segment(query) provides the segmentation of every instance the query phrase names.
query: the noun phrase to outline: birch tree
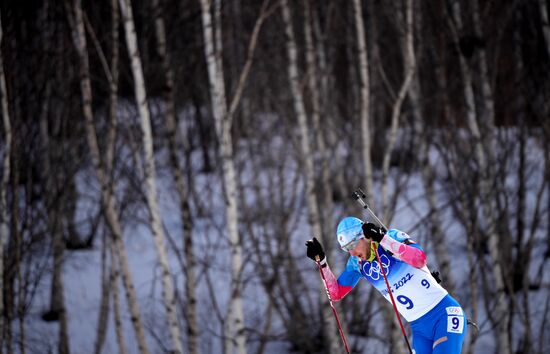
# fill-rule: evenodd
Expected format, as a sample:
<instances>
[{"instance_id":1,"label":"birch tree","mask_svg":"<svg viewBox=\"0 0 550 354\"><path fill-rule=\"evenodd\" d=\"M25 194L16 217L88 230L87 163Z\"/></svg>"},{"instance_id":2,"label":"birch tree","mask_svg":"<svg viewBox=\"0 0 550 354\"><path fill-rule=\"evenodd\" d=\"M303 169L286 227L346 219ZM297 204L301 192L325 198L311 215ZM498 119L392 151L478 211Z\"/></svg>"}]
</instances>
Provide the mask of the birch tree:
<instances>
[{"instance_id":1,"label":"birch tree","mask_svg":"<svg viewBox=\"0 0 550 354\"><path fill-rule=\"evenodd\" d=\"M0 352L2 352L4 335L4 297L3 295L5 274L4 273L4 249L8 241L9 235L7 205L7 190L10 174L10 161L11 155L12 133L8 103L8 96L4 71L3 56L1 49L0 50L0 99L3 121L4 134L2 154L2 172L0 184L0 339ZM2 47L3 32L0 11L0 48ZM7 325L11 325L9 322Z\"/></svg>"},{"instance_id":2,"label":"birch tree","mask_svg":"<svg viewBox=\"0 0 550 354\"><path fill-rule=\"evenodd\" d=\"M165 237L157 200L156 175L150 117L144 78L140 55L138 50L136 34L130 0L120 0L120 5L123 18L128 54L130 59L134 81L135 96L139 112L144 151L146 197L151 221L151 226L159 263L161 267L162 293L167 316L168 327L173 351L178 354L183 352L178 323L175 302L175 292L170 271L165 243Z\"/></svg>"},{"instance_id":3,"label":"birch tree","mask_svg":"<svg viewBox=\"0 0 550 354\"><path fill-rule=\"evenodd\" d=\"M147 345L136 294L128 262L128 258L122 237L122 229L117 210L117 202L113 192L114 188L110 175L112 160L110 152L105 159L101 156L95 128L92 106L93 101L90 78L87 45L81 4L81 0L74 0L72 6L66 2L69 15L69 24L71 25L73 41L77 50L79 61L80 87L81 91L83 115L85 122L86 136L96 176L101 188L101 201L107 223L111 233L116 254L122 274L122 278L125 289L128 306L130 311L138 348L139 354L148 354ZM111 72L110 76L111 82L111 100L114 94L116 99L116 78ZM108 135L107 148L108 152L112 151L114 144L114 132Z\"/></svg>"},{"instance_id":4,"label":"birch tree","mask_svg":"<svg viewBox=\"0 0 550 354\"><path fill-rule=\"evenodd\" d=\"M238 354L247 354L242 295L242 280L243 258L242 241L238 231L239 211L237 192L237 177L235 172L233 144L231 129L233 118L242 95L252 64L252 60L261 26L272 10L268 10L269 1L264 0L260 14L256 21L249 41L246 60L238 80L234 94L228 106L224 78L224 72L222 56L223 52L222 43L221 0L214 0L214 15L212 19L211 10L212 1L207 0L200 0L202 25L204 45L204 52L207 68L211 101L211 108L215 123L215 129L219 143L222 173L222 182L224 187L225 215L231 255L231 282L230 301L228 309L226 337L224 348L225 353L232 353L235 345Z\"/></svg>"},{"instance_id":5,"label":"birch tree","mask_svg":"<svg viewBox=\"0 0 550 354\"><path fill-rule=\"evenodd\" d=\"M542 29L545 41L545 47L548 55L550 58L550 24L548 11L547 2L546 0L538 0L539 10L539 11L541 18Z\"/></svg>"},{"instance_id":6,"label":"birch tree","mask_svg":"<svg viewBox=\"0 0 550 354\"><path fill-rule=\"evenodd\" d=\"M459 60L462 79L468 129L473 139L474 157L477 163L480 174L478 190L485 231L487 235L489 251L492 263L490 268L494 276L495 282L495 308L490 318L494 328L499 353L507 354L511 353L509 329L510 315L508 308L504 278L505 276L501 262L501 250L499 244L499 237L496 226L496 217L494 213L494 207L491 196L494 192L492 188L492 169L489 164L493 161L492 138L491 131L493 130L494 112L491 93L486 75L486 68L481 67L482 94L488 128L483 136L479 122L481 118L477 116L472 75L472 69L464 54L459 49ZM453 23L450 24L455 43L459 43L459 34L463 29L462 15L459 2L454 2L452 8ZM479 13L477 19L475 26L479 26ZM486 58L482 55L480 61Z\"/></svg>"},{"instance_id":7,"label":"birch tree","mask_svg":"<svg viewBox=\"0 0 550 354\"><path fill-rule=\"evenodd\" d=\"M110 263L111 267L110 272L110 282L112 299L113 309L113 315L116 338L120 354L127 354L128 352L126 348L123 331L122 319L120 307L119 292L119 284L120 274L118 266L120 263L117 259L117 253L113 242L108 242L108 247L111 261ZM114 0L115 3L118 0Z\"/></svg>"},{"instance_id":8,"label":"birch tree","mask_svg":"<svg viewBox=\"0 0 550 354\"><path fill-rule=\"evenodd\" d=\"M422 181L425 191L425 197L428 204L428 226L431 242L435 250L435 257L439 266L438 270L444 279L445 287L451 294L454 290L453 274L450 270L450 261L447 246L444 240L444 233L441 227L441 217L438 204L436 192L436 173L435 168L430 160L429 152L432 140L431 135L433 134L424 117L425 113L421 103L423 95L420 75L416 69L408 93L408 97L410 102L413 119L413 132L418 139L418 144L417 157L422 176ZM422 14L421 11L417 11L419 4L415 5L416 32L421 33ZM440 60L439 65L434 70L438 76L444 69L444 63ZM417 36L419 42L424 41L429 41L429 39L423 39L422 36Z\"/></svg>"},{"instance_id":9,"label":"birch tree","mask_svg":"<svg viewBox=\"0 0 550 354\"><path fill-rule=\"evenodd\" d=\"M238 354L246 354L246 339L244 331L244 314L242 300L242 283L241 279L242 265L242 245L238 231L238 215L236 179L233 158L233 144L230 129L231 125L230 116L228 116L222 66L221 65L221 50L219 46L221 42L216 45L217 37L214 32L214 26L220 27L221 23L213 23L210 8L210 0L201 0L201 8L205 56L207 65L211 99L212 112L215 122L216 133L219 139L223 184L225 188L226 220L231 252L231 294L226 333L227 338L224 344L224 352L228 354L233 353L233 342L236 346ZM219 20L219 14L214 17Z\"/></svg>"},{"instance_id":10,"label":"birch tree","mask_svg":"<svg viewBox=\"0 0 550 354\"><path fill-rule=\"evenodd\" d=\"M309 138L309 134L307 122L307 117L305 108L303 94L300 87L300 82L298 68L298 57L296 41L292 24L292 18L288 1L284 0L281 2L282 8L282 13L286 38L286 49L288 60L288 64L287 69L293 101L294 113L298 122L298 138L305 182L305 193L308 210L308 221L312 229L312 235L322 235L319 208L317 197L315 193L316 187L314 166ZM326 345L330 353L336 353L339 349L339 340L336 327L332 318L327 298L322 284L320 284L321 302L323 318L323 328L325 332L327 342Z\"/></svg>"},{"instance_id":11,"label":"birch tree","mask_svg":"<svg viewBox=\"0 0 550 354\"><path fill-rule=\"evenodd\" d=\"M189 186L185 186L184 175L178 157L178 141L174 86L175 78L167 48L165 24L162 15L162 7L159 0L153 0L152 4L155 20L155 31L157 42L157 51L161 59L164 76L164 83L163 102L166 137L168 145L171 168L179 200L185 260L186 260L185 273L185 287L186 303L184 309L184 317L187 321L187 349L189 354L198 354L198 339L197 300L196 289L197 285L196 274L197 263L193 247L193 240L192 229L193 223L189 199ZM186 152L190 150L189 143L185 137L179 137Z\"/></svg>"},{"instance_id":12,"label":"birch tree","mask_svg":"<svg viewBox=\"0 0 550 354\"><path fill-rule=\"evenodd\" d=\"M108 78L109 88L109 101L107 141L105 156L105 164L107 168L107 176L112 174L114 154L114 144L116 137L116 128L118 93L119 30L119 10L117 0L111 0L111 29L110 33L111 45L111 60L109 64L95 36L92 28L84 15L83 17L93 40L99 56L103 64L105 73ZM111 298L118 303L118 287L116 297L110 293L113 289L112 278L112 269L116 266L114 257L111 257L111 265L108 264L108 256L112 243L109 237L103 236L102 243L101 266L101 293L100 310L98 315L97 334L94 350L95 354L100 354L104 344L108 328L108 320ZM115 328L118 342L123 344L118 346L122 353L125 351L123 336L119 328ZM115 282L114 286L119 286Z\"/></svg>"},{"instance_id":13,"label":"birch tree","mask_svg":"<svg viewBox=\"0 0 550 354\"><path fill-rule=\"evenodd\" d=\"M388 138L386 142L382 166L382 179L381 183L382 195L382 214L386 224L391 220L388 199L388 181L390 162L391 156L394 150L397 137L397 130L399 126L399 120L401 113L401 108L409 90L416 68L416 60L414 50L413 11L412 0L405 0L405 13L404 30L405 41L402 42L404 74L403 80L392 108L391 121L391 125ZM403 17L398 15L398 18Z\"/></svg>"},{"instance_id":14,"label":"birch tree","mask_svg":"<svg viewBox=\"0 0 550 354\"><path fill-rule=\"evenodd\" d=\"M63 264L65 248L63 237L63 230L61 210L63 210L66 196L58 190L62 173L54 173L52 165L59 169L61 167L54 164L59 162L59 158L63 153L61 150L62 146L51 141L51 137L58 135L60 126L59 120L62 118L58 116L54 117L58 121L50 125L48 117L49 111L47 99L43 104L39 118L40 140L42 152L42 177L44 181L44 198L47 206L47 218L48 230L52 237L52 247L53 265L50 300L50 307L48 311L43 314L42 318L47 321L59 321L58 354L68 354L70 350L68 331L68 320L66 310L64 297Z\"/></svg>"},{"instance_id":15,"label":"birch tree","mask_svg":"<svg viewBox=\"0 0 550 354\"><path fill-rule=\"evenodd\" d=\"M325 127L329 126L330 123L325 120L322 123L321 114L321 100L328 97L321 97L321 92L322 86L318 79L320 75L317 62L314 37L312 27L313 17L313 13L310 7L310 0L304 1L304 31L307 72L307 84L311 97L311 117L317 154L317 158L320 166L320 181L322 194L319 197L322 201L321 205L324 207L319 210L321 216L320 220L322 233L320 235L326 250L326 254L331 257L333 248L334 250L332 233L333 227L332 223L333 207L331 177L328 152L324 136Z\"/></svg>"},{"instance_id":16,"label":"birch tree","mask_svg":"<svg viewBox=\"0 0 550 354\"><path fill-rule=\"evenodd\" d=\"M360 119L362 146L362 156L367 194L367 202L371 204L374 200L369 196L374 192L373 175L373 170L371 154L371 145L370 112L370 92L368 50L365 35L365 27L362 12L361 0L353 0L354 16L354 20L356 28L357 54L359 62L360 94Z\"/></svg>"}]
</instances>

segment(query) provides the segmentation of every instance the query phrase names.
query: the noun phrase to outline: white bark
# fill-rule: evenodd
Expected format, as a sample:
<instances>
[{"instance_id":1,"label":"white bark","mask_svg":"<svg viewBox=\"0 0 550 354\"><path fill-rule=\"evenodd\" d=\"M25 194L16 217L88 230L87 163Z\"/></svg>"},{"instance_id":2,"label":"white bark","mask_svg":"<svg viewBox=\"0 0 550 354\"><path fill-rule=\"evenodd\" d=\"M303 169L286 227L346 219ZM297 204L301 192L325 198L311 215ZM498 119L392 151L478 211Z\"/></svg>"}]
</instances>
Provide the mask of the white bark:
<instances>
[{"instance_id":1,"label":"white bark","mask_svg":"<svg viewBox=\"0 0 550 354\"><path fill-rule=\"evenodd\" d=\"M175 299L175 293L170 271L165 243L165 237L157 201L156 175L150 117L141 60L139 54L131 4L131 0L119 0L124 24L128 54L130 58L134 82L135 95L140 119L144 151L146 198L151 220L151 226L157 255L162 271L161 277L162 281L163 297L172 346L171 350L178 354L183 352L177 318Z\"/></svg>"},{"instance_id":2,"label":"white bark","mask_svg":"<svg viewBox=\"0 0 550 354\"><path fill-rule=\"evenodd\" d=\"M4 327L4 299L3 295L4 283L4 248L7 243L9 235L8 223L7 202L6 196L10 173L10 158L11 152L12 134L8 104L8 98L4 72L3 57L1 50L0 51L0 96L3 122L4 138L2 151L2 178L0 186L0 335L3 339ZM1 21L1 12L0 14L0 48L2 44L3 32ZM2 347L2 340L0 340L0 352Z\"/></svg>"},{"instance_id":3,"label":"white bark","mask_svg":"<svg viewBox=\"0 0 550 354\"><path fill-rule=\"evenodd\" d=\"M303 95L300 86L300 81L298 69L298 61L297 48L289 5L287 0L282 0L281 5L286 37L286 49L289 62L287 67L293 101L293 106L298 122L298 137L300 144L303 171L305 175L305 191L308 210L308 220L312 230L312 234L318 236L322 235L321 225L319 215L319 208L315 190L315 175L313 159L309 137L306 112ZM323 319L326 336L330 353L337 353L340 349L336 326L333 319L323 286L320 283L320 292L322 301L321 305L323 308Z\"/></svg>"},{"instance_id":4,"label":"white bark","mask_svg":"<svg viewBox=\"0 0 550 354\"><path fill-rule=\"evenodd\" d=\"M367 202L372 204L374 200L370 195L374 192L373 175L373 169L371 155L371 141L370 118L370 94L369 90L370 84L369 79L368 52L365 34L364 22L362 12L361 0L353 0L354 11L357 36L357 42L359 62L360 88L360 120L362 143L362 157L364 169L367 197Z\"/></svg>"},{"instance_id":5,"label":"white bark","mask_svg":"<svg viewBox=\"0 0 550 354\"><path fill-rule=\"evenodd\" d=\"M404 71L405 76L402 83L392 109L391 124L387 143L385 145L385 151L382 166L382 180L381 184L382 196L382 208L383 222L387 225L391 219L388 198L388 181L391 156L394 150L395 144L397 137L397 131L399 124L399 118L401 114L401 108L411 84L416 68L416 61L414 52L413 33L413 11L412 0L405 0L405 8L406 14L404 23L405 43L403 47Z\"/></svg>"},{"instance_id":6,"label":"white bark","mask_svg":"<svg viewBox=\"0 0 550 354\"><path fill-rule=\"evenodd\" d=\"M112 233L114 246L120 266L128 304L136 337L138 348L140 354L148 354L147 346L139 308L124 244L122 238L122 228L118 216L116 205L116 200L112 192L112 186L109 179L108 167L104 166L101 159L97 137L95 130L93 113L92 108L92 97L91 84L89 76L89 68L86 39L82 17L81 3L80 0L74 0L74 15L77 20L73 22L73 39L79 55L80 63L80 82L83 105L83 114L85 121L86 135L94 169L101 187L101 200L107 223ZM114 141L109 141L109 144L114 144ZM106 149L110 152L111 146Z\"/></svg>"},{"instance_id":7,"label":"white bark","mask_svg":"<svg viewBox=\"0 0 550 354\"><path fill-rule=\"evenodd\" d=\"M408 93L413 117L414 134L418 137L419 142L417 153L422 175L422 180L428 205L429 234L434 248L439 271L444 279L445 288L452 293L454 292L454 283L450 267L449 253L446 245L444 241L444 233L441 227L441 221L435 186L436 173L429 159L429 152L431 141L429 138L432 133L425 122L424 113L421 102L422 98L422 87L420 82L420 78L416 70ZM422 13L417 9L421 6L418 2L415 6L415 28L419 32L422 28ZM419 38L419 43L424 39ZM422 46L422 42L417 45Z\"/></svg>"},{"instance_id":8,"label":"white bark","mask_svg":"<svg viewBox=\"0 0 550 354\"><path fill-rule=\"evenodd\" d=\"M454 285L453 276L450 267L450 262L448 248L444 240L444 232L441 228L441 219L437 202L436 188L435 184L436 174L429 158L429 153L430 143L428 137L431 132L425 128L425 123L423 119L423 110L420 103L421 89L420 83L416 74L409 92L409 98L411 102L412 112L414 119L414 131L419 139L418 155L422 176L422 180L428 205L429 234L434 248L439 271L444 279L445 287L449 292L454 293Z\"/></svg>"},{"instance_id":9,"label":"white bark","mask_svg":"<svg viewBox=\"0 0 550 354\"><path fill-rule=\"evenodd\" d=\"M116 249L114 244L110 242L109 248L111 259L111 268L110 279L113 308L113 315L116 337L119 350L119 354L127 354L126 344L125 343L123 331L123 326L121 316L120 304L119 297L119 279L120 273L117 265L119 262Z\"/></svg>"},{"instance_id":10,"label":"white bark","mask_svg":"<svg viewBox=\"0 0 550 354\"><path fill-rule=\"evenodd\" d=\"M493 117L488 117L489 124L484 137L478 122L480 118L476 115L473 81L470 67L466 59L461 52L459 59L463 81L466 104L467 125L473 137L474 147L474 157L477 161L481 179L478 187L480 204L488 240L489 250L492 263L491 267L495 281L495 306L492 318L497 339L498 353L511 354L511 343L509 333L510 316L505 289L504 274L500 261L502 252L499 248L499 237L496 230L496 218L493 212L492 191L492 170L489 164L493 158L491 145L493 137L491 136ZM494 114L492 108L492 95L486 91L488 87L487 76L481 76L482 84L483 103L487 114ZM462 28L460 2L455 2L453 8L453 16L459 32ZM454 30L455 41L459 40L458 35ZM482 68L481 75L486 75Z\"/></svg>"},{"instance_id":11,"label":"white bark","mask_svg":"<svg viewBox=\"0 0 550 354\"><path fill-rule=\"evenodd\" d=\"M493 94L490 81L487 61L486 50L483 46L478 49L478 60L481 89L482 102L484 109L484 115L481 121L485 123L487 134L491 134L495 124L495 112ZM479 38L483 38L483 34L479 10L478 0L472 0L472 13L475 35ZM488 154L492 157L494 156L493 145L492 141L488 139L487 146L489 149Z\"/></svg>"},{"instance_id":12,"label":"white bark","mask_svg":"<svg viewBox=\"0 0 550 354\"><path fill-rule=\"evenodd\" d=\"M320 180L322 193L322 203L323 207L319 212L320 214L321 234L319 234L324 242L326 254L331 258L333 241L332 232L332 215L333 211L332 192L332 187L330 181L330 172L328 160L328 152L325 141L321 121L321 101L320 86L318 78L319 74L315 52L316 54L311 23L312 19L310 14L311 10L309 4L309 0L304 1L304 29L306 49L307 78L308 88L311 95L311 102L312 110L311 115L317 156L321 169L321 176Z\"/></svg>"},{"instance_id":13,"label":"white bark","mask_svg":"<svg viewBox=\"0 0 550 354\"><path fill-rule=\"evenodd\" d=\"M164 103L165 128L168 144L171 167L179 199L185 259L186 261L184 285L186 298L184 309L184 317L187 321L187 353L192 354L198 354L198 335L199 331L197 314L196 273L197 264L193 248L192 219L189 201L189 193L184 181L184 177L179 162L177 144L177 125L175 109L174 88L174 75L166 45L166 37L164 20L162 16L162 8L158 0L153 0L153 8L155 19L155 30L157 41L157 50L162 62L163 72L165 76ZM185 149L189 149L189 143L186 138L181 138Z\"/></svg>"},{"instance_id":14,"label":"white bark","mask_svg":"<svg viewBox=\"0 0 550 354\"><path fill-rule=\"evenodd\" d=\"M94 353L97 354L101 353L105 340L106 334L108 327L108 318L110 303L110 277L107 271L108 267L107 262L107 239L104 234L102 243L101 260L101 270L100 274L101 292L101 296L100 305L98 313L97 332L96 340L94 346Z\"/></svg>"},{"instance_id":15,"label":"white bark","mask_svg":"<svg viewBox=\"0 0 550 354\"><path fill-rule=\"evenodd\" d=\"M222 57L220 4L218 0L214 4L215 16L215 24L213 24L209 0L200 0L201 8L205 57L207 66L212 112L214 117L217 136L219 141L222 170L222 177L225 194L227 228L231 253L231 294L226 325L226 339L224 345L224 352L230 354L235 348L238 354L247 354L242 295L242 284L241 275L243 264L243 255L242 244L238 230L238 222L239 214L238 210L237 185L233 156L233 145L231 133L232 116L233 110L228 110L226 99ZM236 108L236 103L231 106Z\"/></svg>"},{"instance_id":16,"label":"white bark","mask_svg":"<svg viewBox=\"0 0 550 354\"><path fill-rule=\"evenodd\" d=\"M111 0L111 38L112 42L111 49L112 53L110 67L96 40L96 45L104 66L109 83L109 126L107 136L106 153L105 163L106 175L110 178L114 156L114 149L116 134L116 129L118 81L119 37L119 10L117 0ZM117 301L116 306L119 306L118 302L118 283L113 284L113 270L107 272L108 268L107 261L107 254L112 252L112 243L107 237L103 237L102 260L101 278L102 286L102 294L100 310L98 320L97 337L95 347L95 353L100 354L104 344L108 326L108 319L112 289L113 285L117 286L116 290L117 294L112 296L113 300ZM115 328L118 342L123 342L123 338L120 328ZM111 268L116 269L114 257L111 257ZM120 347L121 354L126 351L124 344ZM115 317L120 314L114 314ZM122 336L118 339L118 335Z\"/></svg>"},{"instance_id":17,"label":"white bark","mask_svg":"<svg viewBox=\"0 0 550 354\"><path fill-rule=\"evenodd\" d=\"M550 25L547 4L547 0L538 0L539 7L539 11L541 16L542 28L546 46L546 50L549 57L550 57Z\"/></svg>"},{"instance_id":18,"label":"white bark","mask_svg":"<svg viewBox=\"0 0 550 354\"><path fill-rule=\"evenodd\" d=\"M63 227L57 213L64 208L65 198L63 195L60 197L55 195L58 182L58 178L56 174L52 172L51 156L60 156L59 146L50 143L50 135L55 135L55 127L53 134L50 130L48 118L48 102L46 99L43 103L41 113L39 119L40 137L42 153L42 172L45 183L46 202L49 206L47 211L48 217L48 228L52 236L53 264L51 291L50 308L45 315L51 319L59 322L58 354L68 354L70 350L68 331L68 320L64 300L63 265L65 246L63 238ZM49 95L49 82L46 85L46 91Z\"/></svg>"}]
</instances>

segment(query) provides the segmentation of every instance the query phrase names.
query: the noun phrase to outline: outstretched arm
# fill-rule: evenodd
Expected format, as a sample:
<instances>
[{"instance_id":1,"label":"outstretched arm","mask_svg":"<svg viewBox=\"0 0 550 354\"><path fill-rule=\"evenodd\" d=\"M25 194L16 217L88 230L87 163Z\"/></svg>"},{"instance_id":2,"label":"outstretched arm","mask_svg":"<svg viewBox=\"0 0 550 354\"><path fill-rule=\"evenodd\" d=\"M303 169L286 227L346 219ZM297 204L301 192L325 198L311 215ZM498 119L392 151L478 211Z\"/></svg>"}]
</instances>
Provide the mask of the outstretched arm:
<instances>
[{"instance_id":1,"label":"outstretched arm","mask_svg":"<svg viewBox=\"0 0 550 354\"><path fill-rule=\"evenodd\" d=\"M398 241L385 234L380 243L385 249L393 253L395 257L417 268L423 268L426 264L426 255L424 251L412 245L405 244Z\"/></svg>"},{"instance_id":2,"label":"outstretched arm","mask_svg":"<svg viewBox=\"0 0 550 354\"><path fill-rule=\"evenodd\" d=\"M365 223L362 227L365 237L377 242L385 249L389 251L397 258L417 268L423 268L426 264L426 256L423 250L410 241L408 235L394 229L387 232L385 229L377 226L372 223ZM393 233L394 237L390 236L389 233ZM394 238L395 237L401 239L401 241ZM397 234L401 234L400 238Z\"/></svg>"}]
</instances>

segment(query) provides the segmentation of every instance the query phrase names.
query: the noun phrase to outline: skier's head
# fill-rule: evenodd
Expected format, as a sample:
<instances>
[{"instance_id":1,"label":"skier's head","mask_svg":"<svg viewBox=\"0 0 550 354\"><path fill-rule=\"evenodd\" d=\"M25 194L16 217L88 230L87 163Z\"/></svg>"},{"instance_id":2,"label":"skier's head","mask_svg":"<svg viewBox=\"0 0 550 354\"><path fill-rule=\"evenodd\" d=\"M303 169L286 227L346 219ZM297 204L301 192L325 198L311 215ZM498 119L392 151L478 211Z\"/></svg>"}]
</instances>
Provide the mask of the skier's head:
<instances>
[{"instance_id":1,"label":"skier's head","mask_svg":"<svg viewBox=\"0 0 550 354\"><path fill-rule=\"evenodd\" d=\"M340 221L337 227L337 238L341 248L346 252L353 250L358 243L360 239L364 238L362 228L363 222L359 219L355 217L346 217Z\"/></svg>"}]
</instances>

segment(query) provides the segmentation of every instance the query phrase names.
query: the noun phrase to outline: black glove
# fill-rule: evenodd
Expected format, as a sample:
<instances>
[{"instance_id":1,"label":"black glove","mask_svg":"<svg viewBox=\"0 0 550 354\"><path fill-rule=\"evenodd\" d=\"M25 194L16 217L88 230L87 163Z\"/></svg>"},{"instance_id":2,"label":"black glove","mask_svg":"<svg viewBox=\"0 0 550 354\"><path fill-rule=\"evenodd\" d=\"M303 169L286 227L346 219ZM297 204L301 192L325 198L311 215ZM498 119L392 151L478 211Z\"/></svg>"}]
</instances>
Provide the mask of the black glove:
<instances>
[{"instance_id":1,"label":"black glove","mask_svg":"<svg viewBox=\"0 0 550 354\"><path fill-rule=\"evenodd\" d=\"M386 230L384 228L376 226L375 224L368 222L370 223L364 223L362 226L363 233L365 237L370 239L376 242L380 243L385 234Z\"/></svg>"},{"instance_id":2,"label":"black glove","mask_svg":"<svg viewBox=\"0 0 550 354\"><path fill-rule=\"evenodd\" d=\"M322 261L325 257L325 253L322 246L319 242L314 236L313 239L306 241L305 246L306 244L307 250L307 257L311 258L312 260L317 261L316 257L319 257L319 261Z\"/></svg>"},{"instance_id":3,"label":"black glove","mask_svg":"<svg viewBox=\"0 0 550 354\"><path fill-rule=\"evenodd\" d=\"M440 277L440 273L438 271L435 271L431 272L432 277L433 276L437 283L441 283L442 281Z\"/></svg>"}]
</instances>

